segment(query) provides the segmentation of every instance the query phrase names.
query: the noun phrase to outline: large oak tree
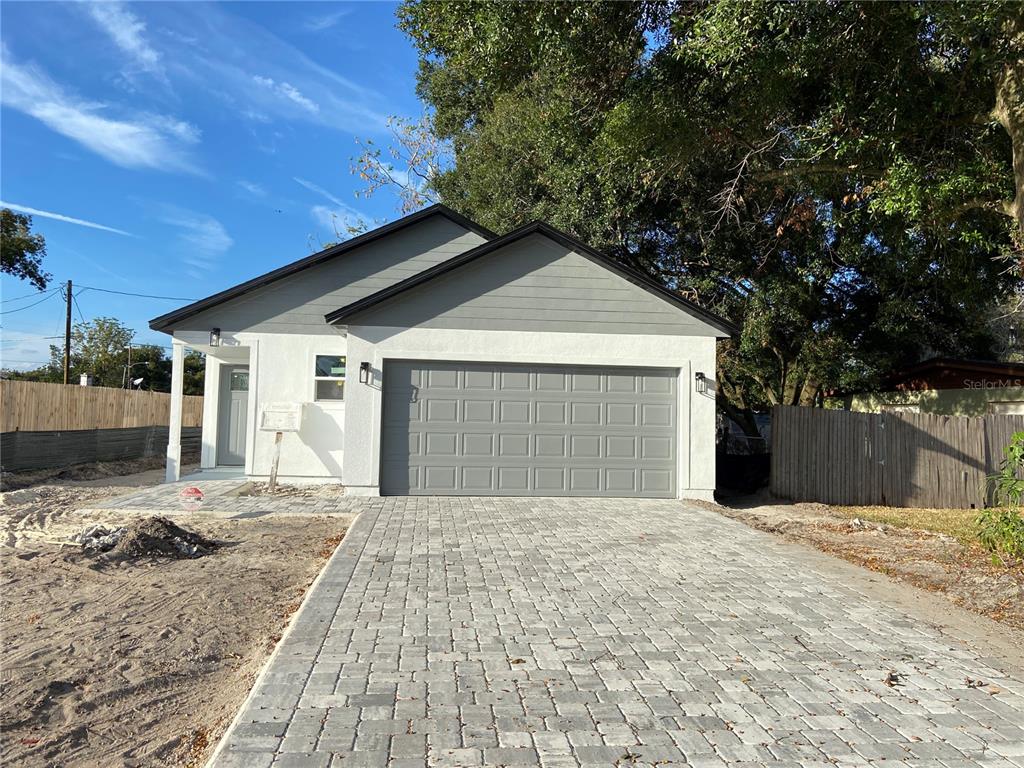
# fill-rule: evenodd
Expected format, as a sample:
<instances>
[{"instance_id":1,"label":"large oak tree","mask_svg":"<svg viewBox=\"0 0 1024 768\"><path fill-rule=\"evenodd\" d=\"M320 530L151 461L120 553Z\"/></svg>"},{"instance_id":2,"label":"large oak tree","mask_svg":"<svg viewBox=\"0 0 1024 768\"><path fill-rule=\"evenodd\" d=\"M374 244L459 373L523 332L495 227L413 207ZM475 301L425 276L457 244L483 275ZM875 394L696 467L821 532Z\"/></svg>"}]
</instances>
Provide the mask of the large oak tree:
<instances>
[{"instance_id":1,"label":"large oak tree","mask_svg":"<svg viewBox=\"0 0 1024 768\"><path fill-rule=\"evenodd\" d=\"M406 160L426 183L404 186L407 205L438 198L500 232L539 217L576 234L743 326L739 337L720 346L720 401L728 413L752 430L750 410L778 403L818 403L828 388L874 386L889 368L934 353L985 356L994 348L993 308L1012 299L1019 281L1024 210L1024 119L1021 102L1023 33L1018 4L989 3L560 2L511 4L405 1L398 20L420 52L419 94L429 108L423 131L407 125L398 133L400 151L385 161L372 147L358 163L371 183L410 177L392 170Z\"/></svg>"}]
</instances>

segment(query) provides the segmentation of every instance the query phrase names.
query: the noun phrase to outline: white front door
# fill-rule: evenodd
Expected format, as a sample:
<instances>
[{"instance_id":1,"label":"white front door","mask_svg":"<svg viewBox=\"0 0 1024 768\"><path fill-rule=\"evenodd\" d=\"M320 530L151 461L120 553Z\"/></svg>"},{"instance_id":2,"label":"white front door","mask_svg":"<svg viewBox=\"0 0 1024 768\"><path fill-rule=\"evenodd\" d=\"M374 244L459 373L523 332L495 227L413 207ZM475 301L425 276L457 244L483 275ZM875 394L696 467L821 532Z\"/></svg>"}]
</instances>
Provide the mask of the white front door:
<instances>
[{"instance_id":1,"label":"white front door","mask_svg":"<svg viewBox=\"0 0 1024 768\"><path fill-rule=\"evenodd\" d=\"M247 429L247 414L249 379L249 369L247 365L224 365L221 372L217 441L217 464L221 466L244 466Z\"/></svg>"}]
</instances>

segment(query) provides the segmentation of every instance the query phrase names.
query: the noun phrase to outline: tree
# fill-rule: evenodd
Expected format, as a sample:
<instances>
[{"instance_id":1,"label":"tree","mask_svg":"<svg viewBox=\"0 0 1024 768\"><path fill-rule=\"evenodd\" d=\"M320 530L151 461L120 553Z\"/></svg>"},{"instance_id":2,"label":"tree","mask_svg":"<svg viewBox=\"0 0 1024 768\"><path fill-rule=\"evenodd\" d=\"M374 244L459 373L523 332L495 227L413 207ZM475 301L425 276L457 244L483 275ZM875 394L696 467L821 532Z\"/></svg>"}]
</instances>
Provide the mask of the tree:
<instances>
[{"instance_id":1,"label":"tree","mask_svg":"<svg viewBox=\"0 0 1024 768\"><path fill-rule=\"evenodd\" d=\"M407 2L399 8L399 24L420 50L419 94L430 108L429 138L399 135L398 158L420 158L427 193L500 232L537 217L548 220L743 326L740 336L720 346L719 400L726 411L753 433L751 410L778 403L820 403L826 389L875 386L887 370L933 353L988 355L994 346L991 308L1010 299L1020 278L1006 267L1020 262L1022 239L1016 213L1007 204L1020 191L1019 77L1022 43L1015 5L995 3L779 3L761 2L488 4Z\"/></svg>"},{"instance_id":2,"label":"tree","mask_svg":"<svg viewBox=\"0 0 1024 768\"><path fill-rule=\"evenodd\" d=\"M172 363L162 346L131 344L135 332L117 319L101 316L89 322L77 323L72 330L71 361L71 377L75 382L81 374L91 374L95 386L122 388L139 378L143 381L134 388L163 392L170 392ZM63 382L63 347L50 345L51 362L47 365L30 371L3 370L3 378L36 381ZM202 395L205 369L205 356L195 351L189 351L185 354L183 391L189 395Z\"/></svg>"},{"instance_id":3,"label":"tree","mask_svg":"<svg viewBox=\"0 0 1024 768\"><path fill-rule=\"evenodd\" d=\"M39 290L44 290L52 276L42 270L42 260L46 253L45 239L42 235L31 232L32 220L30 216L19 214L7 208L3 208L0 212L0 271L29 282Z\"/></svg>"}]
</instances>

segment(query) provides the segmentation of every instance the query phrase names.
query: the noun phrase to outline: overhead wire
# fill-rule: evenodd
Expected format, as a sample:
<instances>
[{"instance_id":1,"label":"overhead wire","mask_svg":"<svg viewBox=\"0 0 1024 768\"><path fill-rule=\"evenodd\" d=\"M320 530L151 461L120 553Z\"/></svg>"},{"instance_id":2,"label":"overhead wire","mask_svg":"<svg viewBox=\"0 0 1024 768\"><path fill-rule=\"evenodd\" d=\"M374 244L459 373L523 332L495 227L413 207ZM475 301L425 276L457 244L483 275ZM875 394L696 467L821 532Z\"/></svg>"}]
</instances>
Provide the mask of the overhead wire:
<instances>
[{"instance_id":1,"label":"overhead wire","mask_svg":"<svg viewBox=\"0 0 1024 768\"><path fill-rule=\"evenodd\" d=\"M56 295L56 291L52 291L38 301L32 303L15 309L0 311L0 315L10 314L26 310L42 303L52 298Z\"/></svg>"},{"instance_id":2,"label":"overhead wire","mask_svg":"<svg viewBox=\"0 0 1024 768\"><path fill-rule=\"evenodd\" d=\"M6 303L13 302L41 295L42 294L47 294L55 292L62 289L62 286L58 286L47 291L38 290L32 293L10 298L4 298L0 303Z\"/></svg>"},{"instance_id":3,"label":"overhead wire","mask_svg":"<svg viewBox=\"0 0 1024 768\"><path fill-rule=\"evenodd\" d=\"M90 290L113 294L147 298L180 301L196 301L196 299L191 298L164 296L138 293L101 288L89 286L79 286L83 291Z\"/></svg>"}]
</instances>

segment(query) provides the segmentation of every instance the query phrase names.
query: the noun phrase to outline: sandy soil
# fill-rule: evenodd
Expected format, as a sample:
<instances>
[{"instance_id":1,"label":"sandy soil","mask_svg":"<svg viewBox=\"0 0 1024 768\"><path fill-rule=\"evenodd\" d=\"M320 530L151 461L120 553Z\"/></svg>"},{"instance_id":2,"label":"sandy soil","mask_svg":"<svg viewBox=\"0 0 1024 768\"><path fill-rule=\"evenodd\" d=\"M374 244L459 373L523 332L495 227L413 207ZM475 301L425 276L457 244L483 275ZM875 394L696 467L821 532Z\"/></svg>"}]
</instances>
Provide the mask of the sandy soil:
<instances>
[{"instance_id":1,"label":"sandy soil","mask_svg":"<svg viewBox=\"0 0 1024 768\"><path fill-rule=\"evenodd\" d=\"M124 491L124 485L78 484L40 486L4 495L0 512L0 551L3 642L0 657L0 763L12 766L132 766L201 765L236 711L308 587L344 535L347 519L335 517L268 516L235 521L183 514L172 517L177 524L222 543L215 552L197 559L137 559L102 561L62 542L95 521L114 526L139 519L129 514L74 513L72 507Z\"/></svg>"},{"instance_id":2,"label":"sandy soil","mask_svg":"<svg viewBox=\"0 0 1024 768\"><path fill-rule=\"evenodd\" d=\"M986 552L979 547L965 545L953 537L912 528L900 528L878 523L851 519L821 503L789 503L771 499L747 497L729 502L727 506L702 504L708 508L762 530L780 535L789 540L811 545L820 550L924 589L944 595L960 607L983 615L1016 629L1024 629L1024 568L995 566Z\"/></svg>"}]
</instances>

